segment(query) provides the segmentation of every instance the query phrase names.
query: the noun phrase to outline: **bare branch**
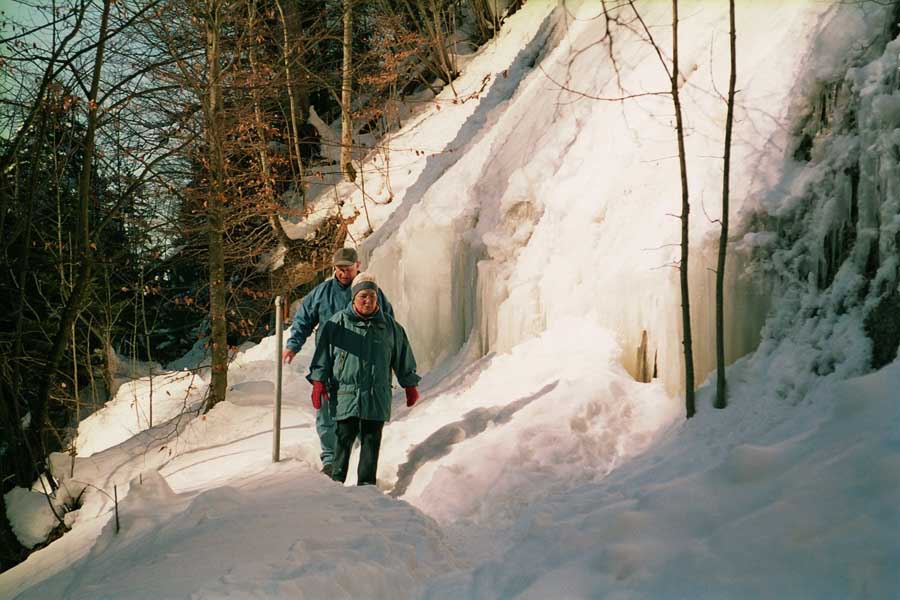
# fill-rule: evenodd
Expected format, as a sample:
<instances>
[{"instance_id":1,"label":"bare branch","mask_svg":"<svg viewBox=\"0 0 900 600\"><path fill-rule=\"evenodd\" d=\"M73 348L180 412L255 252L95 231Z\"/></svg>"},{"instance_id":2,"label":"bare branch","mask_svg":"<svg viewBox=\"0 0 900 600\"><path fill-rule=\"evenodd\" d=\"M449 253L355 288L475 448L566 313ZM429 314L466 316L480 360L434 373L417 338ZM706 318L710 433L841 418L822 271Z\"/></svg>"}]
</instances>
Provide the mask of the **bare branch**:
<instances>
[{"instance_id":1,"label":"bare branch","mask_svg":"<svg viewBox=\"0 0 900 600\"><path fill-rule=\"evenodd\" d=\"M601 97L595 96L576 90L571 89L557 81L546 72L543 67L539 65L539 68L545 76L562 90L572 93L587 99L610 102L620 102L631 99L650 96L668 96L671 92L649 92L626 95L618 97Z\"/></svg>"}]
</instances>

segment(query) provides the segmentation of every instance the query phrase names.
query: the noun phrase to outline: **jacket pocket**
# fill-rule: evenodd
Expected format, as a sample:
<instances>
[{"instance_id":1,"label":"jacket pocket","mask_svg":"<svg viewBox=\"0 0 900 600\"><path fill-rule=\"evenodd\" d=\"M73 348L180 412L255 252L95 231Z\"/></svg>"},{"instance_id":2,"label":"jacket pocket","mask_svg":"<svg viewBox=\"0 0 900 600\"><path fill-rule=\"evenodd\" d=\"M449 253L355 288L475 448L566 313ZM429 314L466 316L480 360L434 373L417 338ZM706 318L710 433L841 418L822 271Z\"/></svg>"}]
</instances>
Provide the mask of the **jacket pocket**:
<instances>
[{"instance_id":1,"label":"jacket pocket","mask_svg":"<svg viewBox=\"0 0 900 600\"><path fill-rule=\"evenodd\" d=\"M347 352L341 352L338 356L335 370L334 375L336 382L342 382L341 377L346 362L347 356Z\"/></svg>"}]
</instances>

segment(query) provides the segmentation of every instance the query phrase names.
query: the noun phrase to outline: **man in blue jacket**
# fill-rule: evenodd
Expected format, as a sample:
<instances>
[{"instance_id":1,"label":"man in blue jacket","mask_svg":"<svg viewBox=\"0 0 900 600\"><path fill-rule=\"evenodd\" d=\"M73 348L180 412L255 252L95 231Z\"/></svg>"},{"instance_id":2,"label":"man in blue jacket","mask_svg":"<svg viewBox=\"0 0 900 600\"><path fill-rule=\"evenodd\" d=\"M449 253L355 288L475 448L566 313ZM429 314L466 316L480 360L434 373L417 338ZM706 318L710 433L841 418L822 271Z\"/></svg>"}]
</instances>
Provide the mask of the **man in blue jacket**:
<instances>
[{"instance_id":1,"label":"man in blue jacket","mask_svg":"<svg viewBox=\"0 0 900 600\"><path fill-rule=\"evenodd\" d=\"M341 248L335 252L333 259L334 277L321 283L305 296L293 319L292 331L282 355L282 362L290 364L314 329L318 328L316 332L316 344L320 338L323 324L327 323L331 317L349 306L351 302L351 285L354 278L358 275L360 266L357 252L352 248ZM316 428L320 440L322 472L331 477L336 444L335 425L333 407L327 404L322 410L317 411ZM393 308L379 288L377 301L382 311L393 318Z\"/></svg>"}]
</instances>

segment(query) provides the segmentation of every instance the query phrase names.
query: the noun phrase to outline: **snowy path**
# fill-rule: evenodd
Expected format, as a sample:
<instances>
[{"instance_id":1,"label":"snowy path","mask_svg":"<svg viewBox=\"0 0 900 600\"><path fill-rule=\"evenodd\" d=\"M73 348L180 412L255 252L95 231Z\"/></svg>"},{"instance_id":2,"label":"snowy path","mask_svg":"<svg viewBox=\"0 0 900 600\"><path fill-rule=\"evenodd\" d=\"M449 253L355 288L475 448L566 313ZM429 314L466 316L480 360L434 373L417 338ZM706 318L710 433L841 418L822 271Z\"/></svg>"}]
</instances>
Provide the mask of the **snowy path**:
<instances>
[{"instance_id":1,"label":"snowy path","mask_svg":"<svg viewBox=\"0 0 900 600\"><path fill-rule=\"evenodd\" d=\"M271 364L258 357L274 355L274 338L269 338L236 359L229 399L204 416L185 415L116 444L117 429L108 430L110 447L76 460L73 478L63 482L74 494L87 485L82 510L70 514L75 529L64 538L0 579L0 593L12 595L26 589L21 598L92 597L99 590L131 590L131 597L185 596L216 597L231 589L241 597L289 596L301 589L318 598L328 589L351 598L376 589L372 597L401 598L420 596L427 584L451 573L468 571L502 551L519 512L545 492L514 473L513 456L492 450L501 447L526 449L529 444L509 441L518 436L542 447L550 436L571 437L557 456L545 456L532 466L547 484L555 479L564 487L571 474L584 473L574 457L581 438L534 428L534 417L521 417L529 411L573 414L577 428L589 407L570 402L565 412L554 406L588 363L595 364L594 346L585 349L584 360L564 368L545 359L559 354L557 345L538 339L519 354L486 360L424 390L422 403L412 410L401 408L385 432L378 489L354 488L353 461L347 488L318 475L319 466L308 383L300 376L310 352L301 353L285 376L281 463L271 464ZM110 419L101 411L83 423L99 447ZM605 421L614 439L626 439L632 412L621 412L617 421ZM118 408L136 401L132 390L127 388L104 410L133 417ZM117 486L122 532L114 535L112 487ZM530 377L507 380L524 359L534 361ZM162 398L176 405L181 400L156 386L160 411L170 410ZM655 391L646 399L659 400L659 387L632 383L636 387ZM70 457L59 455L60 472L68 473ZM619 379L629 379L614 363L609 365ZM55 556L38 572L29 568ZM373 574L370 582L359 579L362 572ZM653 419L641 427L655 428ZM411 503L390 496L407 496Z\"/></svg>"},{"instance_id":2,"label":"snowy path","mask_svg":"<svg viewBox=\"0 0 900 600\"><path fill-rule=\"evenodd\" d=\"M894 527L900 502L900 407L894 400L900 385L900 362L892 367L833 387L812 402L778 414L777 400L760 406L755 382L738 384L733 407L725 412L703 412L697 419L669 431L650 451L606 475L587 471L580 459L569 472L558 464L517 488L518 502L473 488L445 486L417 508L386 493L401 481L379 481L386 489L343 487L320 476L313 465L295 457L271 464L266 428L217 447L207 443L153 466L163 442L135 451L132 441L80 461L76 468L120 463L117 474L145 469L120 496L121 531L116 535L110 504L94 516L83 508L74 531L0 579L0 595L21 598L298 597L449 598L472 597L597 597L627 587L633 597L755 598L760 597L890 597L900 586L891 556L900 556ZM497 410L471 411L410 449L405 463L384 466L405 473L403 464L427 465L437 460L446 468L497 475L466 452L450 461L460 444L477 443L476 448L504 439L520 413L536 405L563 384L552 383ZM218 427L238 427L249 432L271 414L265 407L225 404L183 429L180 437L196 436L198 426L213 440ZM449 520L447 507L455 507L461 517ZM517 477L528 477L527 465L519 465ZM387 437L388 447L396 453L396 438ZM428 516L429 511L442 515L440 523ZM300 452L293 439L287 453ZM465 440L447 433L462 430ZM182 481L178 493L169 482ZM505 485L501 475L491 485Z\"/></svg>"},{"instance_id":3,"label":"snowy path","mask_svg":"<svg viewBox=\"0 0 900 600\"><path fill-rule=\"evenodd\" d=\"M427 463L432 462L450 453L452 446L483 433L490 427L502 425L508 422L514 414L556 387L558 381L547 385L536 393L512 402L504 407L484 408L477 408L465 414L461 420L447 424L430 435L421 443L411 448L407 454L408 460L398 466L398 479L391 489L390 494L395 497L401 496L405 493L417 471Z\"/></svg>"},{"instance_id":4,"label":"snowy path","mask_svg":"<svg viewBox=\"0 0 900 600\"><path fill-rule=\"evenodd\" d=\"M455 563L434 522L403 503L394 501L373 489L342 488L292 461L270 466L250 477L196 494L175 494L161 476L148 476L120 505L121 532L115 533L113 520L109 520L88 555L58 576L50 578L27 592L26 598L141 598L146 597L239 598L357 598L362 597L403 598L422 581L430 579Z\"/></svg>"}]
</instances>

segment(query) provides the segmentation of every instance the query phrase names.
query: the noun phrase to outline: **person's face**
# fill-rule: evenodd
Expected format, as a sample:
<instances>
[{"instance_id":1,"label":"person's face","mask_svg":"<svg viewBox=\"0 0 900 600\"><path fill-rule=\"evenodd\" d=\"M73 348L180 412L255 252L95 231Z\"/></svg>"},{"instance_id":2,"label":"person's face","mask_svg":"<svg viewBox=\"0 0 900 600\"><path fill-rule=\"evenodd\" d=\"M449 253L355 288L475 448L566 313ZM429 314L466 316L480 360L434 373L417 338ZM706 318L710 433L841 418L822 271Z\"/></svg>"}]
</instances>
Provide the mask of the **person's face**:
<instances>
[{"instance_id":1,"label":"person's face","mask_svg":"<svg viewBox=\"0 0 900 600\"><path fill-rule=\"evenodd\" d=\"M353 301L353 305L357 313L363 316L368 316L374 313L378 309L377 298L377 294L375 290L367 289L356 294Z\"/></svg>"},{"instance_id":2,"label":"person's face","mask_svg":"<svg viewBox=\"0 0 900 600\"><path fill-rule=\"evenodd\" d=\"M359 262L352 265L344 266L335 265L334 270L335 278L343 285L349 285L359 272Z\"/></svg>"}]
</instances>

